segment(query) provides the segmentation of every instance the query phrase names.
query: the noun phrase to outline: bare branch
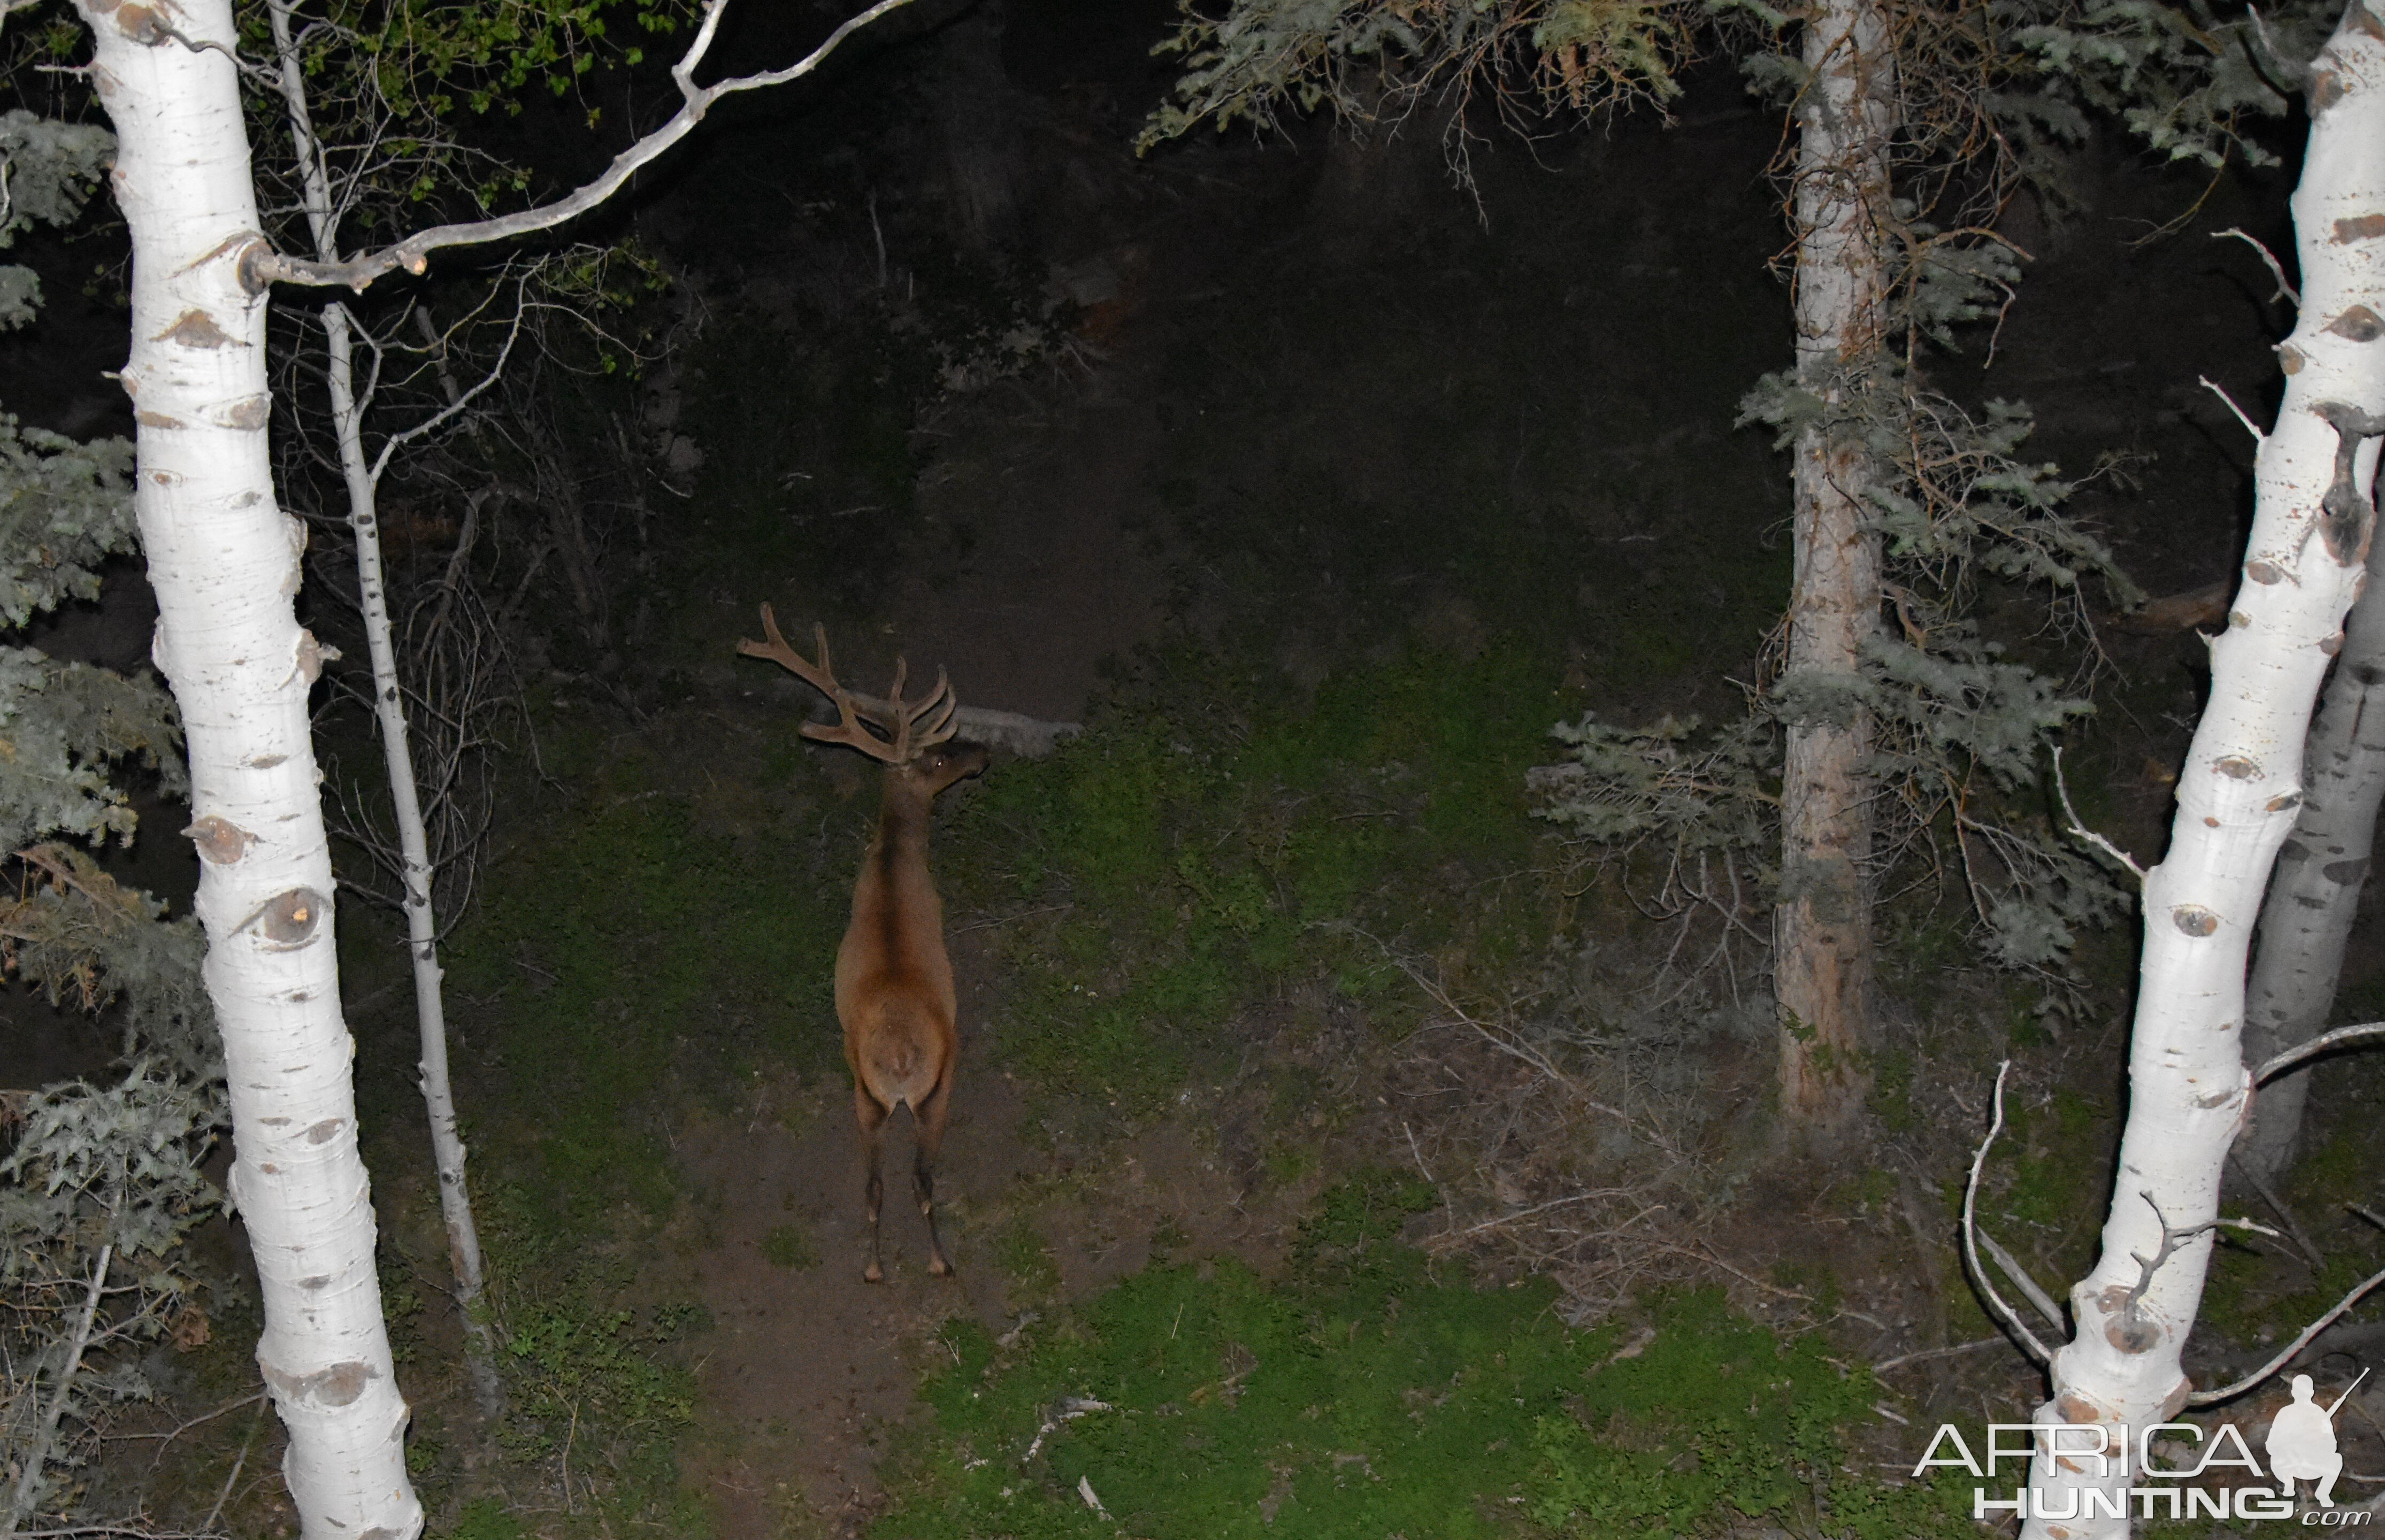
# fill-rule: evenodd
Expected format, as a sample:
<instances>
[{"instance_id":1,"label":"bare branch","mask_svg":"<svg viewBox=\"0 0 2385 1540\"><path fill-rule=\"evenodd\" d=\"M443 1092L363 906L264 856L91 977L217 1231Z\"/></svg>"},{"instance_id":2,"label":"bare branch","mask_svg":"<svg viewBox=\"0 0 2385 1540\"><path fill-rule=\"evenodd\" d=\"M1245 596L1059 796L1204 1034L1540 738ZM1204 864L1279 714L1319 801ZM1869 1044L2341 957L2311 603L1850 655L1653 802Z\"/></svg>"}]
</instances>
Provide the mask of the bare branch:
<instances>
[{"instance_id":1,"label":"bare branch","mask_svg":"<svg viewBox=\"0 0 2385 1540\"><path fill-rule=\"evenodd\" d=\"M71 1399L88 1347L115 1248L112 1242L101 1247L86 1287L76 1326L69 1336L65 1360L56 1373L51 1399L28 1446L19 1451L19 1479L6 1515L0 1515L0 1526L13 1533L31 1515L44 1484L44 1479L56 1449L59 1424Z\"/></svg>"},{"instance_id":2,"label":"bare branch","mask_svg":"<svg viewBox=\"0 0 2385 1540\"><path fill-rule=\"evenodd\" d=\"M2150 1190L2141 1189L2140 1196L2153 1211L2161 1228L2161 1239L2154 1256L2149 1259L2131 1250L2129 1256L2141 1265L2140 1282L2128 1291L2120 1310L2123 1317L2132 1323L2139 1321L2138 1307L2161 1266L2179 1249L2179 1244L2217 1227L2219 1220L2180 1229L2172 1227Z\"/></svg>"},{"instance_id":3,"label":"bare branch","mask_svg":"<svg viewBox=\"0 0 2385 1540\"><path fill-rule=\"evenodd\" d=\"M400 268L418 276L426 270L430 253L440 249L500 241L552 228L603 205L642 169L691 133L713 105L730 94L783 84L814 71L848 36L911 0L880 0L839 25L820 45L786 68L729 79L699 89L692 78L712 43L728 0L705 0L703 19L687 52L671 72L682 96L682 106L672 118L618 155L601 175L558 200L537 207L481 220L433 227L380 250L340 262L309 261L273 252L260 240L243 261L243 279L254 292L278 280L324 287L344 286L360 292L381 276Z\"/></svg>"},{"instance_id":4,"label":"bare branch","mask_svg":"<svg viewBox=\"0 0 2385 1540\"><path fill-rule=\"evenodd\" d=\"M100 1537L104 1540L230 1540L220 1533L207 1530L185 1531L161 1530L141 1521L69 1524L64 1527L18 1531L18 1540L81 1540L85 1537Z\"/></svg>"},{"instance_id":5,"label":"bare branch","mask_svg":"<svg viewBox=\"0 0 2385 1540\"><path fill-rule=\"evenodd\" d=\"M2067 832L2104 852L2129 871L2142 886L2145 878L2145 872L2136 861L2106 838L2085 827L2076 812L2070 798L2061 765L2061 748L2057 745L2052 750L2054 775L2058 794L2067 824Z\"/></svg>"},{"instance_id":6,"label":"bare branch","mask_svg":"<svg viewBox=\"0 0 2385 1540\"><path fill-rule=\"evenodd\" d=\"M1979 1244L2052 1327L2058 1331L2066 1328L2067 1323L2059 1308L2053 1299L2011 1254L1982 1229L1977 1232Z\"/></svg>"},{"instance_id":7,"label":"bare branch","mask_svg":"<svg viewBox=\"0 0 2385 1540\"><path fill-rule=\"evenodd\" d=\"M1424 1244L1429 1247L1450 1244L1480 1233L1558 1208L1587 1202L1637 1196L1630 1189L1610 1188L1579 1192L1492 1217L1463 1230L1452 1231L1430 1236ZM1667 1205L1657 1204L1644 1211L1652 1212L1663 1210Z\"/></svg>"},{"instance_id":8,"label":"bare branch","mask_svg":"<svg viewBox=\"0 0 2385 1540\"><path fill-rule=\"evenodd\" d=\"M2223 387L2204 377L2198 376L2199 382L2220 398L2257 442L2266 442L2267 436L2241 407Z\"/></svg>"},{"instance_id":9,"label":"bare branch","mask_svg":"<svg viewBox=\"0 0 2385 1540\"><path fill-rule=\"evenodd\" d=\"M1877 1374L1916 1363L1960 1355L1989 1348L2008 1345L2010 1340L2002 1335L1948 1347L1922 1350L1903 1355L1874 1365L1873 1372Z\"/></svg>"},{"instance_id":10,"label":"bare branch","mask_svg":"<svg viewBox=\"0 0 2385 1540\"><path fill-rule=\"evenodd\" d=\"M2284 1051L2263 1062L2254 1073L2254 1084L2258 1086L2312 1058L2343 1043L2366 1037L2385 1034L2385 1021L2345 1026L2329 1031Z\"/></svg>"},{"instance_id":11,"label":"bare branch","mask_svg":"<svg viewBox=\"0 0 2385 1540\"><path fill-rule=\"evenodd\" d=\"M2381 1283L2385 1283L2385 1270L2381 1270L2354 1287L2335 1307L2311 1323L2266 1364L2250 1375L2226 1387L2190 1394L2186 1404L2190 1406L2205 1406L2232 1398L2258 1385L2288 1363L2316 1336Z\"/></svg>"},{"instance_id":12,"label":"bare branch","mask_svg":"<svg viewBox=\"0 0 2385 1540\"><path fill-rule=\"evenodd\" d=\"M2231 1149L2229 1160L2267 1205L2285 1223L2293 1242L2315 1270L2324 1266L2323 1258L2293 1213L2267 1183L2247 1164L2237 1158Z\"/></svg>"},{"instance_id":13,"label":"bare branch","mask_svg":"<svg viewBox=\"0 0 2385 1540\"><path fill-rule=\"evenodd\" d=\"M1998 1294L1980 1261L1977 1244L1976 1198L1987 1156L2004 1124L2003 1093L2011 1061L2001 1062L1993 1089L1992 1124L1974 1156L1965 1194L1962 1220L1965 1255L1975 1282L1995 1310L2001 1314L2030 1355L2041 1364L2051 1363L2052 1352L2024 1323L2017 1311Z\"/></svg>"},{"instance_id":14,"label":"bare branch","mask_svg":"<svg viewBox=\"0 0 2385 1540\"><path fill-rule=\"evenodd\" d=\"M256 1417L252 1420L247 1435L209 1513L199 1527L202 1532L213 1532L216 1521L233 1492L258 1432L262 1428L268 1407L261 1405Z\"/></svg>"},{"instance_id":15,"label":"bare branch","mask_svg":"<svg viewBox=\"0 0 2385 1540\"><path fill-rule=\"evenodd\" d=\"M500 379L521 332L524 317L530 308L525 287L537 269L533 267L517 279L517 309L498 354L481 379L452 399L447 405L421 422L388 437L368 472L371 481L378 485L393 455L403 446L434 431L460 416L473 402Z\"/></svg>"},{"instance_id":16,"label":"bare branch","mask_svg":"<svg viewBox=\"0 0 2385 1540\"><path fill-rule=\"evenodd\" d=\"M2224 230L2211 232L2213 239L2237 238L2251 245L2267 267L2277 285L2278 293L2272 298L2283 298L2299 308L2302 303L2299 292L2288 279L2279 260L2266 245L2241 228L2231 227ZM2258 12L2254 12L2254 19L2258 22Z\"/></svg>"}]
</instances>

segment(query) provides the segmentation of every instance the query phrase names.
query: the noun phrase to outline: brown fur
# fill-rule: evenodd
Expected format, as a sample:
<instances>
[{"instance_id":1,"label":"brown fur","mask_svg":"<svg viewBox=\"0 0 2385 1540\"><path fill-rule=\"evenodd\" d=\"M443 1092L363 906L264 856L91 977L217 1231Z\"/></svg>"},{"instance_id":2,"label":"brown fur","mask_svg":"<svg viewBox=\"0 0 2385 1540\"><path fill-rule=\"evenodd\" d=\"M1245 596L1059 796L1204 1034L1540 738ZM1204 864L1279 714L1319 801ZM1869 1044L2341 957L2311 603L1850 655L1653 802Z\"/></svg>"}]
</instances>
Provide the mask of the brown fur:
<instances>
[{"instance_id":1,"label":"brown fur","mask_svg":"<svg viewBox=\"0 0 2385 1540\"><path fill-rule=\"evenodd\" d=\"M866 1197L872 1238L865 1279L880 1281L880 1230L883 1125L897 1105L910 1106L916 1127L915 1194L930 1231L931 1273L951 1272L934 1222L932 1169L943 1140L958 1050L955 989L943 936L941 905L927 863L928 836L933 798L945 788L985 768L985 751L968 747L934 751L905 764L887 766L879 825L855 888L851 920L838 953L834 997L855 1085L855 1109L867 1162Z\"/></svg>"},{"instance_id":2,"label":"brown fur","mask_svg":"<svg viewBox=\"0 0 2385 1540\"><path fill-rule=\"evenodd\" d=\"M770 605L760 607L766 641L740 640L738 652L778 663L820 690L838 708L837 725L805 724L805 738L853 747L886 766L879 824L855 888L852 916L835 963L835 1000L855 1087L855 1108L867 1163L866 1198L871 1235L866 1280L881 1280L880 1219L882 1203L881 1151L884 1123L899 1104L910 1107L916 1125L915 1192L929 1230L931 1273L951 1273L934 1223L932 1168L943 1136L958 1049L955 992L927 853L933 799L948 786L984 770L989 756L981 747L948 745L957 703L943 671L926 698L907 703L902 699L906 668L899 662L887 701L853 696L833 677L825 627L816 627L817 663L793 649L779 631Z\"/></svg>"}]
</instances>

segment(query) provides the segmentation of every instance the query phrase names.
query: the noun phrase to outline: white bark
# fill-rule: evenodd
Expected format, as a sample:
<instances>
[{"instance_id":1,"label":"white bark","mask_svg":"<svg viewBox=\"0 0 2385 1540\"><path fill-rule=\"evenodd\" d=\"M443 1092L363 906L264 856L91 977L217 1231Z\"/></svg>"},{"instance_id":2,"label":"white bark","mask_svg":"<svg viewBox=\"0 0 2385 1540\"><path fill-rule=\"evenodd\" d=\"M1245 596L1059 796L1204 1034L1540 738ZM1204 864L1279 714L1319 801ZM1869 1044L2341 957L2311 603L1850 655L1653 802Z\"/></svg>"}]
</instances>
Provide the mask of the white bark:
<instances>
[{"instance_id":1,"label":"white bark","mask_svg":"<svg viewBox=\"0 0 2385 1540\"><path fill-rule=\"evenodd\" d=\"M2279 353L2288 379L2277 425L2259 445L2255 517L2229 628L2212 643L2212 694L2181 775L2169 853L2146 877L2140 996L2131 1044L2129 1111L2098 1264L2071 1292L2077 1335L2054 1356L2051 1398L2035 1420L2074 1427L2064 1447L2086 1447L2099 1435L2129 1459L2063 1457L2041 1444L2030 1468L2030 1507L2077 1518L2028 1518L2025 1540L2102 1540L2129 1534L2125 1491L2146 1429L2174 1415L2191 1392L2179 1354L2195 1319L2210 1255L2224 1159L2251 1102L2252 1081L2241 1053L2248 943L2275 855L2296 820L2304 744L2315 698L2365 574L2379 431L2385 429L2385 23L2367 0L2355 0L2313 68L2309 152L2292 205L2304 288L2301 321Z\"/></svg>"},{"instance_id":2,"label":"white bark","mask_svg":"<svg viewBox=\"0 0 2385 1540\"><path fill-rule=\"evenodd\" d=\"M353 1112L352 1042L341 1016L331 898L332 883L306 707L320 652L294 618L304 528L277 507L267 447L266 301L242 283L242 258L262 243L233 58L237 38L229 0L181 0L169 27L156 10L118 0L79 0L95 39L92 80L119 137L113 185L133 239L131 353L122 380L136 407L139 521L160 615L153 655L181 707L192 770L193 837L204 860L195 906L210 942L203 973L224 1038L236 1154L229 1184L255 1250L266 1323L257 1360L290 1436L283 1472L306 1540L412 1540L423 1520L403 1466L406 1407L394 1381L373 1260L375 1222Z\"/></svg>"},{"instance_id":3,"label":"white bark","mask_svg":"<svg viewBox=\"0 0 2385 1540\"><path fill-rule=\"evenodd\" d=\"M1815 426L1801 432L1794 450L1793 568L1784 687L1843 686L1844 710L1789 722L1784 766L1782 886L1775 920L1775 995L1781 1020L1781 1113L1793 1133L1826 1136L1843 1129L1859 1109L1873 968L1870 898L1864 870L1871 852L1870 721L1853 698L1865 642L1878 630L1881 553L1863 502L1873 469L1855 437ZM1847 371L1862 369L1880 346L1885 295L1879 221L1889 197L1887 153L1895 126L1895 65L1887 18L1874 0L1825 0L1804 25L1804 60L1812 79L1798 106L1795 310L1798 370L1807 386L1837 404Z\"/></svg>"},{"instance_id":4,"label":"white bark","mask_svg":"<svg viewBox=\"0 0 2385 1540\"><path fill-rule=\"evenodd\" d=\"M382 742L399 846L418 1024L419 1088L425 1100L456 1305L463 1318L468 1377L481 1414L493 1418L503 1408L502 1389L495 1369L493 1335L481 1310L485 1277L450 1074L431 863L404 710L379 544L374 482L365 460L361 435L362 407L355 397L350 320L344 306L334 302L323 309L329 356L329 387L356 541L361 609L373 678L374 710Z\"/></svg>"},{"instance_id":5,"label":"white bark","mask_svg":"<svg viewBox=\"0 0 2385 1540\"><path fill-rule=\"evenodd\" d=\"M2327 685L2305 751L2307 789L2293 834L2282 848L2257 932L2245 1020L2245 1057L2254 1065L2308 1040L2323 1028L2333 1008L2347 946L2370 864L2378 813L2385 797L2385 595L2375 590L2385 546L2371 545L2368 589L2346 623L2344 649ZM2305 1070L2298 1068L2260 1087L2249 1125L2235 1145L2234 1157L2261 1182L2275 1182L2290 1169L2297 1155L2308 1083Z\"/></svg>"},{"instance_id":6,"label":"white bark","mask_svg":"<svg viewBox=\"0 0 2385 1540\"><path fill-rule=\"evenodd\" d=\"M494 1417L503 1410L502 1387L495 1370L493 1335L480 1310L485 1276L449 1072L431 863L412 760L378 538L376 467L368 463L363 441L364 404L356 393L351 317L343 304L331 301L321 312L326 337L327 388L356 545L360 608L373 679L373 707L382 743L399 846L418 1020L419 1086L427 1109L456 1302L463 1318L468 1377L482 1416ZM298 155L303 204L319 261L342 261L331 187L313 126L286 0L268 0L268 20L277 49L280 84Z\"/></svg>"}]
</instances>

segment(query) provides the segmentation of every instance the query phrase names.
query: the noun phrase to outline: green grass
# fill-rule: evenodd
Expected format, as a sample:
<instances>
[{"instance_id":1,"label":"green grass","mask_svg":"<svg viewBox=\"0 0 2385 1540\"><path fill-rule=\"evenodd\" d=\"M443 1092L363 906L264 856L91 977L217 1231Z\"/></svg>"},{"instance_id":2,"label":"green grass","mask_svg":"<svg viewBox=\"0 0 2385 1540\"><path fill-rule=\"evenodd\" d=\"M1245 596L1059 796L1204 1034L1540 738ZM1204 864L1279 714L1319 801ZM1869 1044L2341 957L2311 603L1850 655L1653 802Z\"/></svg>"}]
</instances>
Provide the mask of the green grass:
<instances>
[{"instance_id":1,"label":"green grass","mask_svg":"<svg viewBox=\"0 0 2385 1540\"><path fill-rule=\"evenodd\" d=\"M2281 1197L2305 1225L2325 1261L2317 1270L2305 1269L2288 1245L2271 1241L2264 1250L2242 1245L2226 1231L2214 1254L2199 1314L2202 1323L2239 1342L2255 1341L2264 1326L2274 1335L2289 1333L2329 1309L2355 1285L2385 1264L2385 1240L2373 1225L2353 1219L2350 1211L2354 1203L2373 1206L2376 1165L2372 1119L2336 1122L2333 1132L2307 1149L2288 1176ZM2362 1075L2367 1066L2329 1066L2341 1076ZM2250 1200L2230 1192L2229 1214ZM2274 1223L2274 1215L2254 1207L2253 1217Z\"/></svg>"},{"instance_id":2,"label":"green grass","mask_svg":"<svg viewBox=\"0 0 2385 1540\"><path fill-rule=\"evenodd\" d=\"M773 1227L766 1236L760 1247L765 1260L774 1266L789 1270L808 1270L818 1266L820 1258L808 1232L801 1226L790 1223Z\"/></svg>"},{"instance_id":3,"label":"green grass","mask_svg":"<svg viewBox=\"0 0 2385 1540\"><path fill-rule=\"evenodd\" d=\"M1302 975L1323 975L1362 998L1384 996L1390 971L1349 925L1492 970L1528 955L1546 939L1550 910L1530 881L1511 881L1540 838L1522 780L1525 768L1547 756L1546 727L1572 705L1543 664L1520 648L1493 647L1472 660L1418 650L1328 679L1308 705L1272 683L1257 686L1214 656L1181 652L1157 660L1136 699L1155 703L1124 709L1047 762L1003 764L968 801L943 839L941 864L962 901L1066 911L1046 925L1014 927L1009 959L1015 969L1000 1019L1002 1049L1010 1066L1048 1087L1071 1087L1135 1114L1151 1112L1229 1046L1223 1032L1240 1007Z\"/></svg>"},{"instance_id":4,"label":"green grass","mask_svg":"<svg viewBox=\"0 0 2385 1540\"><path fill-rule=\"evenodd\" d=\"M528 1540L529 1532L520 1521L507 1512L500 1502L493 1498L480 1498L466 1505L450 1533L454 1540Z\"/></svg>"},{"instance_id":5,"label":"green grass","mask_svg":"<svg viewBox=\"0 0 2385 1540\"><path fill-rule=\"evenodd\" d=\"M973 1322L952 1323L943 1335L953 1360L923 1390L934 1414L872 1535L880 1540L1140 1536L1470 1537L1537 1533L1638 1539L1713 1532L1744 1517L1805 1528L1823 1513L1832 1532L1872 1540L1966 1533L1959 1508L1928 1488L1885 1488L1842 1472L1841 1431L1870 1419L1876 1385L1830 1363L1816 1336L1785 1339L1733 1314L1712 1290L1669 1297L1627 1355L1618 1327L1570 1332L1555 1319L1550 1284L1480 1288L1458 1264L1434 1263L1393 1238L1402 1221L1432 1199L1422 1185L1378 1175L1337 1186L1302 1234L1285 1280L1269 1284L1235 1261L1149 1268L1004 1353ZM1072 1397L1103 1405L1062 1420ZM1110 1518L1085 1504L1089 1486Z\"/></svg>"},{"instance_id":6,"label":"green grass","mask_svg":"<svg viewBox=\"0 0 2385 1540\"><path fill-rule=\"evenodd\" d=\"M757 1065L786 1065L822 1073L833 1064L835 1038L830 974L844 912L842 886L791 870L785 850L766 841L743 842L700 829L689 803L653 792L634 792L553 824L543 841L492 869L479 911L448 952L455 988L475 999L506 1081L498 1103L528 1158L502 1167L531 1192L524 1221L576 1236L593 1233L595 1215L624 1201L651 1214L663 1211L676 1191L660 1128L676 1095L716 1093Z\"/></svg>"},{"instance_id":7,"label":"green grass","mask_svg":"<svg viewBox=\"0 0 2385 1540\"><path fill-rule=\"evenodd\" d=\"M573 800L508 831L518 840L487 867L479 903L444 950L458 1077L509 1411L496 1434L512 1464L556 1469L567 1447L580 1492L578 1515L545 1521L557 1535L654 1531L694 1537L708 1532L702 1497L681 1484L678 1446L690 1426L694 1390L685 1339L703 1329L703 1312L655 1275L657 1232L682 1195L665 1130L694 1106L750 1105L755 1070L812 1077L840 1073L830 976L845 908L849 844L821 822L825 789L801 761L776 769L751 802L722 805L696 787L683 797L646 751L614 748L585 714L550 711L541 733L547 769L568 776ZM427 1497L480 1494L452 1452L466 1446L435 1406L418 1422L413 1456ZM397 1056L411 1063L411 1029L373 1048L391 1121L410 1125L420 1112ZM477 1500L461 1513L456 1533L499 1540L522 1533L493 1501ZM769 1236L765 1255L780 1267L816 1265L810 1236L792 1224ZM417 1351L418 1291L394 1269L399 1351ZM354 943L393 973L363 926ZM830 814L851 829L864 814L856 806ZM724 764L722 782L745 787Z\"/></svg>"},{"instance_id":8,"label":"green grass","mask_svg":"<svg viewBox=\"0 0 2385 1540\"><path fill-rule=\"evenodd\" d=\"M1050 1248L1030 1220L1022 1218L1014 1222L997 1239L994 1249L995 1262L1009 1280L1011 1302L1015 1309L1044 1302L1057 1296L1063 1279Z\"/></svg>"},{"instance_id":9,"label":"green grass","mask_svg":"<svg viewBox=\"0 0 2385 1540\"><path fill-rule=\"evenodd\" d=\"M499 1439L516 1462L540 1466L571 1458L585 1486L579 1518L561 1532L577 1535L619 1533L621 1526L694 1537L709 1532L701 1498L681 1485L676 1444L693 1422L696 1378L678 1349L682 1339L710 1327L702 1307L687 1303L643 1311L595 1307L577 1289L557 1298L516 1306L504 1344L509 1405Z\"/></svg>"}]
</instances>

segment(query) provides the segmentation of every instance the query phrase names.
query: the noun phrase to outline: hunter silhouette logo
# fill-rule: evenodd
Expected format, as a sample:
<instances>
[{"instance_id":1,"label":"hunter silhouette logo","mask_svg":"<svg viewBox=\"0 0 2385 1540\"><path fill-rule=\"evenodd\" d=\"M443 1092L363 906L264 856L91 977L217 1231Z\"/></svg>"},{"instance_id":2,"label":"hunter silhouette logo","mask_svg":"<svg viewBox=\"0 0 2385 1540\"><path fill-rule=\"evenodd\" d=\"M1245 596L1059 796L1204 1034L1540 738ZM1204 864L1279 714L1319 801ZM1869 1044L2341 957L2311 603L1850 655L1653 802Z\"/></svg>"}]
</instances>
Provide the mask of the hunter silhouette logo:
<instances>
[{"instance_id":1,"label":"hunter silhouette logo","mask_svg":"<svg viewBox=\"0 0 2385 1540\"><path fill-rule=\"evenodd\" d=\"M2337 1446L2333 1416L2360 1383L2358 1379L2323 1410L2314 1400L2314 1382L2308 1374L2295 1374L2291 1382L2291 1402L2275 1416L2266 1442L2273 1477L2278 1481L2283 1497L2291 1500L2296 1482L2308 1479L2316 1483L2313 1495L2322 1509L2333 1509L2331 1488L2344 1463Z\"/></svg>"},{"instance_id":2,"label":"hunter silhouette logo","mask_svg":"<svg viewBox=\"0 0 2385 1540\"><path fill-rule=\"evenodd\" d=\"M2297 1373L2291 1382L2291 1401L2275 1416L2265 1443L2270 1484L2191 1487L2175 1484L2240 1469L2252 1483L2264 1481L2264 1470L2232 1422L2210 1430L2185 1422L2156 1424L2132 1436L2132 1429L2088 1423L1990 1423L1985 1448L1976 1457L1954 1424L1940 1425L1912 1473L1917 1480L1935 1468L1958 1468L1987 1483L1997 1480L1999 1459L2027 1464L2041 1447L2094 1484L2018 1487L2010 1497L1992 1497L1984 1484L1973 1490L1972 1516L1982 1521L2003 1514L2052 1521L2130 1518L2270 1520L2295 1518L2297 1483L2309 1481L2317 1508L2300 1516L2304 1526L2345 1527L2368 1524L2375 1516L2365 1509L2337 1509L2331 1490L2345 1463L2337 1445L2335 1414L2366 1377L2366 1372L2325 1407L2316 1401L2311 1376ZM2152 1462L2158 1442L2166 1459L2178 1446L2200 1446L2200 1458L2192 1465L2157 1466Z\"/></svg>"}]
</instances>

